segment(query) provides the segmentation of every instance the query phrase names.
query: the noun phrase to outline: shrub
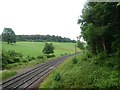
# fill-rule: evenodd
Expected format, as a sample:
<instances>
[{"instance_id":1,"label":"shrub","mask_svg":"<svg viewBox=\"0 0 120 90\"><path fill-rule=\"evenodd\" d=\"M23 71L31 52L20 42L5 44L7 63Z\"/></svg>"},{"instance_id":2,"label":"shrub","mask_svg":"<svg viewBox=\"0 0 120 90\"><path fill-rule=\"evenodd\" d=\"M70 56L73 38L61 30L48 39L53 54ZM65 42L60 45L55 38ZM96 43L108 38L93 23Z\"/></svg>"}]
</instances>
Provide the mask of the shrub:
<instances>
[{"instance_id":1,"label":"shrub","mask_svg":"<svg viewBox=\"0 0 120 90\"><path fill-rule=\"evenodd\" d=\"M28 62L28 59L25 58L21 61L25 63L26 62Z\"/></svg>"},{"instance_id":2,"label":"shrub","mask_svg":"<svg viewBox=\"0 0 120 90\"><path fill-rule=\"evenodd\" d=\"M92 53L88 52L85 54L87 54L87 58L91 58L92 57Z\"/></svg>"},{"instance_id":3,"label":"shrub","mask_svg":"<svg viewBox=\"0 0 120 90\"><path fill-rule=\"evenodd\" d=\"M19 57L15 57L14 59L14 63L19 62L20 62L21 58Z\"/></svg>"},{"instance_id":4,"label":"shrub","mask_svg":"<svg viewBox=\"0 0 120 90\"><path fill-rule=\"evenodd\" d=\"M14 50L10 50L8 51L3 51L2 54L2 69L4 69L8 66L7 65L15 63L20 62L20 61L22 58L22 54L18 52L12 51Z\"/></svg>"},{"instance_id":5,"label":"shrub","mask_svg":"<svg viewBox=\"0 0 120 90\"><path fill-rule=\"evenodd\" d=\"M75 58L72 59L73 64L75 64L79 61Z\"/></svg>"},{"instance_id":6,"label":"shrub","mask_svg":"<svg viewBox=\"0 0 120 90\"><path fill-rule=\"evenodd\" d=\"M60 55L63 56L63 54Z\"/></svg>"},{"instance_id":7,"label":"shrub","mask_svg":"<svg viewBox=\"0 0 120 90\"><path fill-rule=\"evenodd\" d=\"M74 58L70 60L69 60L60 66L60 68L56 69L47 79L45 83L44 81L41 85L42 88L48 88L50 87L55 88L59 87L66 88L98 88L96 89L105 88L115 88L115 89L119 87L120 86L119 75L119 69L111 69L119 66L117 62L118 60L118 58L116 57L112 57L102 56L102 54L97 56L97 55L90 58L87 57L87 54L82 54L78 57ZM100 57L104 58L103 60L99 60ZM111 64L115 66L111 66L108 64ZM86 59L88 60L83 60ZM77 64L76 62L77 59ZM72 65L75 64L77 65ZM97 66L96 64L97 62Z\"/></svg>"},{"instance_id":8,"label":"shrub","mask_svg":"<svg viewBox=\"0 0 120 90\"><path fill-rule=\"evenodd\" d=\"M31 57L32 60L35 60L35 57Z\"/></svg>"},{"instance_id":9,"label":"shrub","mask_svg":"<svg viewBox=\"0 0 120 90\"><path fill-rule=\"evenodd\" d=\"M67 53L64 54L67 55Z\"/></svg>"},{"instance_id":10,"label":"shrub","mask_svg":"<svg viewBox=\"0 0 120 90\"><path fill-rule=\"evenodd\" d=\"M42 51L44 54L50 54L54 53L54 47L52 43L45 43L45 45Z\"/></svg>"},{"instance_id":11,"label":"shrub","mask_svg":"<svg viewBox=\"0 0 120 90\"><path fill-rule=\"evenodd\" d=\"M49 55L49 54L45 56L48 58L50 58L55 57L54 53L53 55Z\"/></svg>"},{"instance_id":12,"label":"shrub","mask_svg":"<svg viewBox=\"0 0 120 90\"><path fill-rule=\"evenodd\" d=\"M30 61L35 60L35 57L31 57L28 55L26 59L28 59L28 61Z\"/></svg>"},{"instance_id":13,"label":"shrub","mask_svg":"<svg viewBox=\"0 0 120 90\"><path fill-rule=\"evenodd\" d=\"M61 77L60 73L56 72L58 73L55 73L54 77L54 81L60 81Z\"/></svg>"},{"instance_id":14,"label":"shrub","mask_svg":"<svg viewBox=\"0 0 120 90\"><path fill-rule=\"evenodd\" d=\"M42 56L37 56L38 59L42 59L45 58L41 55Z\"/></svg>"}]
</instances>

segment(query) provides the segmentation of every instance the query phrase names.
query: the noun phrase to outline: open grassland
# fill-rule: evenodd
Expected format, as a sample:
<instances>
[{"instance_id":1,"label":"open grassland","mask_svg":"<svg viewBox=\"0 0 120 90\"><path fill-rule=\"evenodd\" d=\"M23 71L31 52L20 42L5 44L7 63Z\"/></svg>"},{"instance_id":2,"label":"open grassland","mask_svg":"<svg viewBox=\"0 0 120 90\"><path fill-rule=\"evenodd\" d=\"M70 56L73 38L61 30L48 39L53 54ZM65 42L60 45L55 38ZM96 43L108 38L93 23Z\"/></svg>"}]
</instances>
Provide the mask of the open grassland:
<instances>
[{"instance_id":1,"label":"open grassland","mask_svg":"<svg viewBox=\"0 0 120 90\"><path fill-rule=\"evenodd\" d=\"M8 45L7 43L2 43L2 47L3 51L13 50L17 52L19 52L23 54L23 56L29 56L27 55L31 56L35 56L34 57L44 54L42 52L45 42L17 42L16 44L12 44ZM66 54L64 53L71 54L75 52L75 43L64 43L52 42L54 47L55 47L55 53L53 53L57 56L60 56L62 54Z\"/></svg>"},{"instance_id":2,"label":"open grassland","mask_svg":"<svg viewBox=\"0 0 120 90\"><path fill-rule=\"evenodd\" d=\"M7 71L3 72L0 72L0 75L2 75L4 76L0 78L3 79L3 80L12 76L18 73L22 72L27 69L31 68L38 64L43 63L48 60L50 60L56 57L49 58L47 58L43 55L42 51L44 47L45 43L46 42L18 42L15 44L8 44L4 42L2 43L0 44L2 44L2 48L1 48L3 51L4 55L3 59L4 57L4 63L2 63L3 68ZM71 54L75 53L75 43L64 43L52 42L55 49L54 53L57 58L58 57L62 55ZM14 63L10 64L5 62L7 60L11 61L18 60ZM4 51L8 51L10 50L14 50L16 52L11 51L13 52L9 53ZM21 57L21 55L22 53L23 57ZM9 55L13 54L12 55L12 56ZM40 57L43 56L43 58ZM21 53L20 55L19 52ZM78 48L77 50L79 50ZM18 54L15 54L16 53Z\"/></svg>"}]
</instances>

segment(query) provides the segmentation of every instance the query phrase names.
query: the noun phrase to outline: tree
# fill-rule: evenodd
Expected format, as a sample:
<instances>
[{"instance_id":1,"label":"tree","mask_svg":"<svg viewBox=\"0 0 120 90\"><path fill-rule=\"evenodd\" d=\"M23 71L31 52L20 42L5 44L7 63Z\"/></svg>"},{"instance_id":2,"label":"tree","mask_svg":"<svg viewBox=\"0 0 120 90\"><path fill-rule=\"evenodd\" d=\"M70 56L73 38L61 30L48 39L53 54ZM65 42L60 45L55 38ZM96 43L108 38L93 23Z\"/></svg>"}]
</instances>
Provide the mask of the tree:
<instances>
[{"instance_id":1,"label":"tree","mask_svg":"<svg viewBox=\"0 0 120 90\"><path fill-rule=\"evenodd\" d=\"M84 44L83 42L79 41L77 41L77 47L81 49L82 50L84 50L85 49Z\"/></svg>"},{"instance_id":2,"label":"tree","mask_svg":"<svg viewBox=\"0 0 120 90\"><path fill-rule=\"evenodd\" d=\"M16 36L14 32L11 28L4 28L2 35L2 41L8 42L8 44L11 43L16 43Z\"/></svg>"},{"instance_id":3,"label":"tree","mask_svg":"<svg viewBox=\"0 0 120 90\"><path fill-rule=\"evenodd\" d=\"M52 44L53 43L45 43L45 45L42 52L45 54L49 54L54 53L54 48Z\"/></svg>"},{"instance_id":4,"label":"tree","mask_svg":"<svg viewBox=\"0 0 120 90\"><path fill-rule=\"evenodd\" d=\"M118 51L120 50L120 44L119 46L120 40L120 18L119 20L120 15L119 10L120 12L120 7L118 2L111 3L105 2L93 2L95 3L88 2L85 6L82 12L82 14L78 20L78 24L82 25L81 26L81 31L82 29L81 33L84 39L87 43L89 50L94 54L96 54L104 51L105 53L110 54L114 52L115 52L115 50ZM114 46L114 51L113 50L112 46L113 48Z\"/></svg>"},{"instance_id":5,"label":"tree","mask_svg":"<svg viewBox=\"0 0 120 90\"><path fill-rule=\"evenodd\" d=\"M78 37L77 38L77 47L82 50L86 49L85 48L85 45L84 47L85 43L81 41L80 42L81 36L80 36Z\"/></svg>"}]
</instances>

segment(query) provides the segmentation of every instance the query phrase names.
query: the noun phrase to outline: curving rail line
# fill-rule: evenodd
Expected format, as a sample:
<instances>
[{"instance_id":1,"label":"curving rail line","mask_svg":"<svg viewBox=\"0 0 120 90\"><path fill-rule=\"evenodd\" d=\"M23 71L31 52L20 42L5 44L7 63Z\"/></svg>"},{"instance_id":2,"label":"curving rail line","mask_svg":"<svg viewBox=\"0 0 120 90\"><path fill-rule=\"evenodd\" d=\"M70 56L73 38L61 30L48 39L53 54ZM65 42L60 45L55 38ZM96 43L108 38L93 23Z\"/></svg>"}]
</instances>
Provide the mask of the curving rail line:
<instances>
[{"instance_id":1,"label":"curving rail line","mask_svg":"<svg viewBox=\"0 0 120 90\"><path fill-rule=\"evenodd\" d=\"M2 84L0 85L2 88L2 90L17 90L21 89L24 90L29 89L29 87L37 81L41 79L42 80L45 75L49 73L49 71L50 71L55 67L61 63L65 60L70 57L73 57L74 55L75 54L70 54L72 55L69 55L57 58L53 60L45 62L44 64L41 64L33 69L32 69L28 71L18 75L6 81L2 82Z\"/></svg>"}]
</instances>

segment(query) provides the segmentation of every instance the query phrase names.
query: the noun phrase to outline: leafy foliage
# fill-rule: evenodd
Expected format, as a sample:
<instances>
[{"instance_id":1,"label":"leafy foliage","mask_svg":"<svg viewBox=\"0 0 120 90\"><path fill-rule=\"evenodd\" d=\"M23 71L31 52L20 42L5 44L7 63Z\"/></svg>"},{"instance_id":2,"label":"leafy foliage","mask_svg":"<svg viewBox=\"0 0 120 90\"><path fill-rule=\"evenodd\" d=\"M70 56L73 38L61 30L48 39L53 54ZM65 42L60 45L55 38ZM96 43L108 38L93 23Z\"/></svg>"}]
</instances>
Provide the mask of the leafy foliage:
<instances>
[{"instance_id":1,"label":"leafy foliage","mask_svg":"<svg viewBox=\"0 0 120 90\"><path fill-rule=\"evenodd\" d=\"M77 41L73 40L72 40L69 38L59 36L51 35L53 36L49 35L16 35L17 42L18 41L28 41L41 42L71 42L75 43Z\"/></svg>"},{"instance_id":2,"label":"leafy foliage","mask_svg":"<svg viewBox=\"0 0 120 90\"><path fill-rule=\"evenodd\" d=\"M102 62L102 61L98 59L104 57L101 55L96 55L88 58L88 54L86 53L84 53L76 58L76 59L74 58L70 60L68 60L57 69L54 70L46 79L40 86L40 90L42 88L74 88L98 88L96 89L103 88L112 88L116 89L119 88L120 84L119 77L119 70L120 68L115 68L118 67L118 63L114 62L114 58L116 58L116 61L120 61L118 60L120 59L115 57L119 57L115 55L114 57L107 57L103 59L107 61L106 62ZM114 66L107 66L109 61L107 63L108 58ZM74 60L77 60L77 64L73 63ZM98 62L101 61L101 63ZM86 59L87 58L87 61Z\"/></svg>"},{"instance_id":3,"label":"leafy foliage","mask_svg":"<svg viewBox=\"0 0 120 90\"><path fill-rule=\"evenodd\" d=\"M81 49L82 50L86 49L85 48L84 43L79 41L77 41L77 47Z\"/></svg>"},{"instance_id":4,"label":"leafy foliage","mask_svg":"<svg viewBox=\"0 0 120 90\"><path fill-rule=\"evenodd\" d=\"M7 52L4 52L3 50L2 55L2 69L6 68L8 64L12 64L15 63L20 62L21 59L22 61L22 54L20 53L18 53L12 50L11 50Z\"/></svg>"},{"instance_id":5,"label":"leafy foliage","mask_svg":"<svg viewBox=\"0 0 120 90\"><path fill-rule=\"evenodd\" d=\"M10 51L3 51L2 54L2 67L3 71L5 69L10 69L16 67L25 66L23 65L28 66L29 66L31 62L32 63L35 64L33 63L37 64L42 63L47 60L49 60L49 58L55 57L54 53L53 55L40 55L36 57L30 56L28 55L27 57L23 57L23 55L19 52L17 52L13 50L8 50Z\"/></svg>"},{"instance_id":6,"label":"leafy foliage","mask_svg":"<svg viewBox=\"0 0 120 90\"><path fill-rule=\"evenodd\" d=\"M63 64L59 69L55 70L54 71L47 79L45 82L43 82L40 88L95 88L99 89L100 88L119 89L120 85L120 76L119 78L120 68L119 64L120 62L120 18L119 20L120 15L119 10L120 12L120 3L116 2L92 2L88 2L85 6L82 12L82 14L78 20L78 22L81 26L81 35L87 43L87 50L85 54L85 52L75 59L70 60ZM58 72L61 76L60 80L56 82L55 82L53 78L55 74L55 72ZM79 43L79 47L81 48L82 47L82 43Z\"/></svg>"},{"instance_id":7,"label":"leafy foliage","mask_svg":"<svg viewBox=\"0 0 120 90\"><path fill-rule=\"evenodd\" d=\"M54 48L52 44L53 43L45 43L45 45L42 52L45 54L49 54L54 53Z\"/></svg>"},{"instance_id":8,"label":"leafy foliage","mask_svg":"<svg viewBox=\"0 0 120 90\"><path fill-rule=\"evenodd\" d=\"M14 32L11 28L4 28L2 35L2 41L8 42L8 44L11 43L16 43L16 36Z\"/></svg>"},{"instance_id":9,"label":"leafy foliage","mask_svg":"<svg viewBox=\"0 0 120 90\"><path fill-rule=\"evenodd\" d=\"M120 47L118 43L120 43L120 18L119 20L120 15L119 10L120 12L120 6L116 4L118 4L118 2L113 2L115 3L111 2L110 3L106 2L98 2L100 3L94 2L88 2L85 6L82 12L82 15L80 19L78 19L78 23L82 24L81 25L82 35L85 41L87 41L88 46L90 51L94 54L96 54L104 51L105 52L108 54L115 52L119 52L120 48L119 50ZM113 48L114 46L114 50Z\"/></svg>"}]
</instances>

